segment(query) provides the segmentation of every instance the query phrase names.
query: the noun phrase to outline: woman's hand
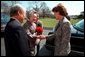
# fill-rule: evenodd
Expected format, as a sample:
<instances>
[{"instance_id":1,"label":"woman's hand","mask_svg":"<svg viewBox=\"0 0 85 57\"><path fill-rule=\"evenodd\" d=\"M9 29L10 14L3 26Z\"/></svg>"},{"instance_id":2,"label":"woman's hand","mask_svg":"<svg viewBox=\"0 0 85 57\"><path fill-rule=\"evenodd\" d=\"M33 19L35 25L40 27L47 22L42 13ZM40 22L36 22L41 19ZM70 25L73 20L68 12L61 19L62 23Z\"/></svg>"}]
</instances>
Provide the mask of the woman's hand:
<instances>
[{"instance_id":1,"label":"woman's hand","mask_svg":"<svg viewBox=\"0 0 85 57\"><path fill-rule=\"evenodd\" d=\"M46 35L38 35L37 38L42 39L46 39Z\"/></svg>"}]
</instances>

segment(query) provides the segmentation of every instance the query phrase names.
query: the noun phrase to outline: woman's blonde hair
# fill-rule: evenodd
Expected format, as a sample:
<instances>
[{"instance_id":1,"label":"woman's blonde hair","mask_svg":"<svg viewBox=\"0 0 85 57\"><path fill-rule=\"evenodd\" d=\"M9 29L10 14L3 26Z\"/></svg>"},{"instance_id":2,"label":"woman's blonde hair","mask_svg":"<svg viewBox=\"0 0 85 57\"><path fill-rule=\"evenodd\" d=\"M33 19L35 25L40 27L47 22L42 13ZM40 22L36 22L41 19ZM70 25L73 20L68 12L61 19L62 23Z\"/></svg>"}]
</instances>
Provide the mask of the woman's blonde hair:
<instances>
[{"instance_id":1,"label":"woman's blonde hair","mask_svg":"<svg viewBox=\"0 0 85 57\"><path fill-rule=\"evenodd\" d=\"M39 19L39 13L38 15L37 11L35 11L31 10L33 11L28 11L27 10L26 15L29 20L31 16L35 14L36 14Z\"/></svg>"}]
</instances>

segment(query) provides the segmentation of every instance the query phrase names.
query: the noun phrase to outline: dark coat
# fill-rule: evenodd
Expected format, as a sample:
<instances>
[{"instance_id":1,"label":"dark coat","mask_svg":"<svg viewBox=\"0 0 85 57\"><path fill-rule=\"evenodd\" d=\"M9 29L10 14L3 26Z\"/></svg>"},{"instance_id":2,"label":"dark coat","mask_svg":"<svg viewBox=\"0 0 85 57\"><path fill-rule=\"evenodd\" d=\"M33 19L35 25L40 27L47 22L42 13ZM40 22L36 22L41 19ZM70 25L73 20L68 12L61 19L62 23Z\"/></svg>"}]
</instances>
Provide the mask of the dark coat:
<instances>
[{"instance_id":1,"label":"dark coat","mask_svg":"<svg viewBox=\"0 0 85 57\"><path fill-rule=\"evenodd\" d=\"M9 22L7 24L5 28L5 38L4 36L5 40L6 54L6 56L30 56L30 47L29 49L30 44L28 39L30 38L27 37L27 33L26 32L18 21L12 18L11 18Z\"/></svg>"}]
</instances>

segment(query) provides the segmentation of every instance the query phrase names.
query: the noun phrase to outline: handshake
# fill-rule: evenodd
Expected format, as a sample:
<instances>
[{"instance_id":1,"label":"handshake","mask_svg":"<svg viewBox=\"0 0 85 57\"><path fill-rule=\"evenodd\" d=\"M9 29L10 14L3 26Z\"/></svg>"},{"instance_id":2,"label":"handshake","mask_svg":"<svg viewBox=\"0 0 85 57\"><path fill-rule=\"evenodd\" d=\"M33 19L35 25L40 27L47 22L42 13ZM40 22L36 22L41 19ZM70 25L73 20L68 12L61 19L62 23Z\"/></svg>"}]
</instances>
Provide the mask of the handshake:
<instances>
[{"instance_id":1,"label":"handshake","mask_svg":"<svg viewBox=\"0 0 85 57\"><path fill-rule=\"evenodd\" d=\"M35 43L37 46L42 39L46 39L48 37L45 35L38 35L35 34L31 36L35 39Z\"/></svg>"},{"instance_id":2,"label":"handshake","mask_svg":"<svg viewBox=\"0 0 85 57\"><path fill-rule=\"evenodd\" d=\"M36 38L35 44L38 45L42 39L46 39L46 36L44 35L37 35Z\"/></svg>"},{"instance_id":3,"label":"handshake","mask_svg":"<svg viewBox=\"0 0 85 57\"><path fill-rule=\"evenodd\" d=\"M39 39L46 39L48 37L45 35L37 35L36 38Z\"/></svg>"}]
</instances>

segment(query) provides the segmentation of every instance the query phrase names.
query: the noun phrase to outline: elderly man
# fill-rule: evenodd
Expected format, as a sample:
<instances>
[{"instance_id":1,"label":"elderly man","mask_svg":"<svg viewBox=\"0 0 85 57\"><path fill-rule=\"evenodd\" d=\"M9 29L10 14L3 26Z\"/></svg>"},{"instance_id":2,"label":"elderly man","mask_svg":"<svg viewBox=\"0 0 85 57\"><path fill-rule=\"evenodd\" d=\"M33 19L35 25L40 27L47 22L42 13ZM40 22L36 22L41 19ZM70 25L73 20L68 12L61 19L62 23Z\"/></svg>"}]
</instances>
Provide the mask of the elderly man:
<instances>
[{"instance_id":1,"label":"elderly man","mask_svg":"<svg viewBox=\"0 0 85 57\"><path fill-rule=\"evenodd\" d=\"M29 39L26 32L22 26L21 25L21 24L25 18L26 11L25 8L24 9L21 5L18 4L14 5L12 8L11 6L10 13L10 20L7 24L5 30L5 42L6 52L6 56L30 56L30 46L29 48L30 44Z\"/></svg>"}]
</instances>

